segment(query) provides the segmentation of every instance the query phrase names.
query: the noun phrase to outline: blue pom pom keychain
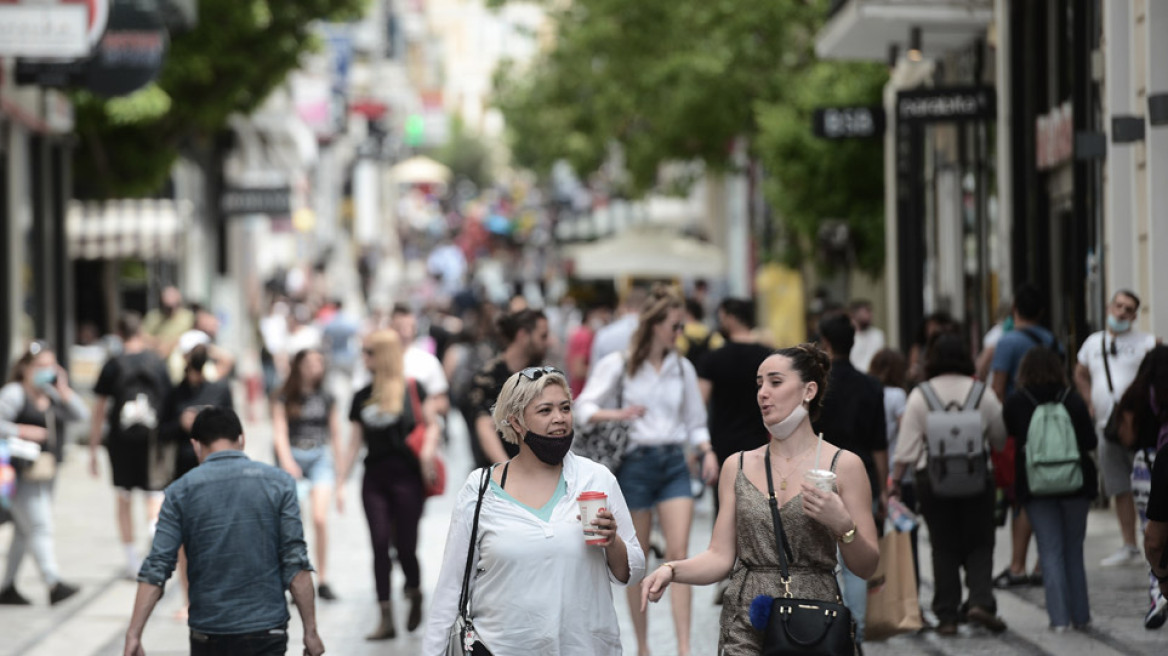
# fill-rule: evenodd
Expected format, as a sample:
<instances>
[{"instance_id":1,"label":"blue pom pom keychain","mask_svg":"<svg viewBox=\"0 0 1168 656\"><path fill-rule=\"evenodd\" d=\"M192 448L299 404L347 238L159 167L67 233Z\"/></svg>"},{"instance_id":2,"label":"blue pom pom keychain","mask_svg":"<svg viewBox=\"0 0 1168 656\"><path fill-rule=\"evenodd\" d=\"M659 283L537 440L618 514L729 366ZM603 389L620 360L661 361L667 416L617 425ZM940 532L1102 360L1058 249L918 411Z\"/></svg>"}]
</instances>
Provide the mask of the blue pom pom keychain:
<instances>
[{"instance_id":1,"label":"blue pom pom keychain","mask_svg":"<svg viewBox=\"0 0 1168 656\"><path fill-rule=\"evenodd\" d=\"M759 631L765 630L771 614L774 600L773 597L766 595L759 595L754 598L750 606L749 615L752 626Z\"/></svg>"}]
</instances>

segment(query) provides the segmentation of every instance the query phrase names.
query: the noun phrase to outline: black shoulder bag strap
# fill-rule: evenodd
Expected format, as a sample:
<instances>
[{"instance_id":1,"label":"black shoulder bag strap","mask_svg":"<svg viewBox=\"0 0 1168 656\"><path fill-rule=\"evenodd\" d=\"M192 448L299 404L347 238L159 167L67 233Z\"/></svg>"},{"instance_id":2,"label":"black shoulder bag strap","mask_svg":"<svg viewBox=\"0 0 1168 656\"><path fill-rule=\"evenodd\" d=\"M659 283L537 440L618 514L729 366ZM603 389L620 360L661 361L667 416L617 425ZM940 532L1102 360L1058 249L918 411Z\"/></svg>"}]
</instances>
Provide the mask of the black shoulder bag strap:
<instances>
[{"instance_id":1,"label":"black shoulder bag strap","mask_svg":"<svg viewBox=\"0 0 1168 656\"><path fill-rule=\"evenodd\" d=\"M1106 341L1107 335L1105 331L1101 334L1101 348L1106 377L1109 391L1113 397L1114 395L1114 390L1107 352Z\"/></svg>"},{"instance_id":2,"label":"black shoulder bag strap","mask_svg":"<svg viewBox=\"0 0 1168 656\"><path fill-rule=\"evenodd\" d=\"M485 468L481 478L472 525L472 531L470 537L464 575L459 603L459 615L465 622L469 623L469 585L471 577L477 540L477 534L481 510L485 493L489 486L492 467Z\"/></svg>"},{"instance_id":3,"label":"black shoulder bag strap","mask_svg":"<svg viewBox=\"0 0 1168 656\"><path fill-rule=\"evenodd\" d=\"M778 547L781 580L783 584L786 597L791 598L788 561L793 559L790 546L786 538L774 489L769 445L768 444L764 458L767 479L768 495L768 500L771 511L775 536Z\"/></svg>"}]
</instances>

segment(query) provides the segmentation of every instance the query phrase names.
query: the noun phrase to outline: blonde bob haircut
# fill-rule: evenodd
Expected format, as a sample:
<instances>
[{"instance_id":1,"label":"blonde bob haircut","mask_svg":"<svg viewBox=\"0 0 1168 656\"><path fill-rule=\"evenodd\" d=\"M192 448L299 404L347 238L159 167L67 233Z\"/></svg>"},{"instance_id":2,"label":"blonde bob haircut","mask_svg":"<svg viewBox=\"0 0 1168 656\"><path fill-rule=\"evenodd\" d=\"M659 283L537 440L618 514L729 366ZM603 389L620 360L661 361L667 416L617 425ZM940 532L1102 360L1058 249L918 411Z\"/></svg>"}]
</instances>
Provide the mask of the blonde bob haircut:
<instances>
[{"instance_id":1,"label":"blonde bob haircut","mask_svg":"<svg viewBox=\"0 0 1168 656\"><path fill-rule=\"evenodd\" d=\"M516 418L519 424L525 428L524 413L528 406L543 393L548 386L555 385L562 388L571 403L571 394L569 385L563 374L543 372L534 382L521 373L514 373L503 385L493 409L493 418L496 428L503 440L511 444L519 444L521 437L510 423L510 418Z\"/></svg>"}]
</instances>

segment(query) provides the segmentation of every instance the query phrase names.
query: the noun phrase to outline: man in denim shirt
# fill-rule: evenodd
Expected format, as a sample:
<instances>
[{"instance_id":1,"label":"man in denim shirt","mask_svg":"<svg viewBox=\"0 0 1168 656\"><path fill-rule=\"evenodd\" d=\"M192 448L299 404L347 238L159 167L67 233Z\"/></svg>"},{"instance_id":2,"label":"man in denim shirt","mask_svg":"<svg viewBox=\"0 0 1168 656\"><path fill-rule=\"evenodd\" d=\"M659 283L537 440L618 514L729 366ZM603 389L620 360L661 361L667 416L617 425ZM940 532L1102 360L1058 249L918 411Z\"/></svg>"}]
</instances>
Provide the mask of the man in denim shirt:
<instances>
[{"instance_id":1,"label":"man in denim shirt","mask_svg":"<svg viewBox=\"0 0 1168 656\"><path fill-rule=\"evenodd\" d=\"M186 547L190 585L189 619L191 655L265 656L286 654L288 613L283 590L290 589L303 622L305 654L317 656L325 651L316 629L313 587L294 480L280 469L251 461L243 454L244 436L238 416L228 408L208 407L199 413L191 428L192 441L201 464L167 488L151 552L138 574L139 586L124 651L126 656L144 655L141 638L144 627L175 567L179 548Z\"/></svg>"}]
</instances>

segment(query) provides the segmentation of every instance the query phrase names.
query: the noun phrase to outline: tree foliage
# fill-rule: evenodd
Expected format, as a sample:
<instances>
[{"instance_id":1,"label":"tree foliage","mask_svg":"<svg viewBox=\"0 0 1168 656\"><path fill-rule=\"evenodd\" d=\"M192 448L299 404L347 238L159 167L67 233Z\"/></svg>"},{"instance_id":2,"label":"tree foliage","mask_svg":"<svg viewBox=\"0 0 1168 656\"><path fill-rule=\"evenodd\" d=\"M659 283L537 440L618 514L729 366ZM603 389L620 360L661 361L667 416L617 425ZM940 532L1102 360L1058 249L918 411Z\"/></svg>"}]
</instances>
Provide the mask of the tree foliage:
<instances>
[{"instance_id":1,"label":"tree foliage","mask_svg":"<svg viewBox=\"0 0 1168 656\"><path fill-rule=\"evenodd\" d=\"M183 149L199 149L224 129L231 114L252 112L299 65L301 56L315 46L311 26L317 20L349 20L359 17L367 0L298 0L289 3L270 0L200 0L198 24L193 30L174 35L159 77L153 84L128 97L107 100L85 92L74 93L79 144L74 158L77 195L84 197L142 196L157 192L166 182L173 162Z\"/></svg>"},{"instance_id":2,"label":"tree foliage","mask_svg":"<svg viewBox=\"0 0 1168 656\"><path fill-rule=\"evenodd\" d=\"M662 163L699 160L715 171L729 168L732 141L743 136L772 177L765 190L789 229L805 237L814 237L819 219L849 219L860 251L859 263L868 270L879 270L883 257L881 145L877 142L824 142L812 137L810 111L819 104L878 104L887 73L877 66L820 62L814 57L814 38L827 16L828 0L637 0L576 0L550 12L556 25L554 45L528 67L504 67L496 75L496 102L506 116L515 163L545 174L557 160L566 159L583 175L600 169L618 144L628 179L622 182L632 194L653 189Z\"/></svg>"}]
</instances>

